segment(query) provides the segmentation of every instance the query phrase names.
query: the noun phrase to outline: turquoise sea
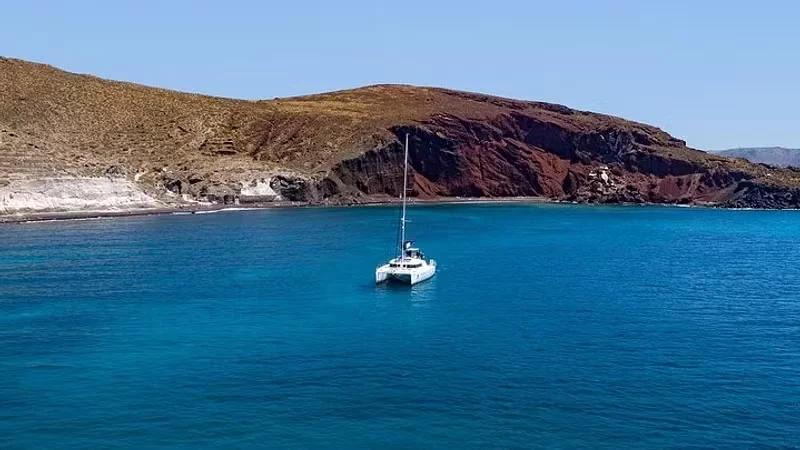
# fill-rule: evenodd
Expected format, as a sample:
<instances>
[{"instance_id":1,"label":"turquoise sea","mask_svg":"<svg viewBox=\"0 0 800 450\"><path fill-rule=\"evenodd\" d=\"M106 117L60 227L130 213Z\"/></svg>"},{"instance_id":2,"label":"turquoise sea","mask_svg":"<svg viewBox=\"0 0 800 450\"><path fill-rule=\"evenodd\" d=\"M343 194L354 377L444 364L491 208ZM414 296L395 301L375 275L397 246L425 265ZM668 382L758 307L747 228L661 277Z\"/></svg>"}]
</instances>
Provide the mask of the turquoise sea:
<instances>
[{"instance_id":1,"label":"turquoise sea","mask_svg":"<svg viewBox=\"0 0 800 450\"><path fill-rule=\"evenodd\" d=\"M800 448L800 212L766 212L647 207L593 207L520 205L443 205L411 208L410 234L439 265L437 277L412 289L373 286L374 267L392 254L398 211L389 207L270 210L8 225L0 227L0 448L348 448Z\"/></svg>"}]
</instances>

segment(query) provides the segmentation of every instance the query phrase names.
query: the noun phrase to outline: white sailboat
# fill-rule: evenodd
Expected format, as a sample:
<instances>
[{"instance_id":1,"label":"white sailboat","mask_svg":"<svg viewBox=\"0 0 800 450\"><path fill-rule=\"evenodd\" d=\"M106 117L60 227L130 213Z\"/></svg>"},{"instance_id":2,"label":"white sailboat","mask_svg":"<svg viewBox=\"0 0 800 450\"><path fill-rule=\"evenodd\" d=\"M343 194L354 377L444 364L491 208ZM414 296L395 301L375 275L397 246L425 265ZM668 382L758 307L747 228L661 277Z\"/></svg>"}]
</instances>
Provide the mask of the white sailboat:
<instances>
[{"instance_id":1,"label":"white sailboat","mask_svg":"<svg viewBox=\"0 0 800 450\"><path fill-rule=\"evenodd\" d=\"M413 241L406 241L406 212L408 184L408 133L405 137L403 189L402 196L402 213L400 221L400 229L399 252L398 256L392 259L387 263L377 267L375 277L376 283L389 282L396 282L413 285L431 278L436 272L436 260L426 260L422 251L418 248L413 247Z\"/></svg>"}]
</instances>

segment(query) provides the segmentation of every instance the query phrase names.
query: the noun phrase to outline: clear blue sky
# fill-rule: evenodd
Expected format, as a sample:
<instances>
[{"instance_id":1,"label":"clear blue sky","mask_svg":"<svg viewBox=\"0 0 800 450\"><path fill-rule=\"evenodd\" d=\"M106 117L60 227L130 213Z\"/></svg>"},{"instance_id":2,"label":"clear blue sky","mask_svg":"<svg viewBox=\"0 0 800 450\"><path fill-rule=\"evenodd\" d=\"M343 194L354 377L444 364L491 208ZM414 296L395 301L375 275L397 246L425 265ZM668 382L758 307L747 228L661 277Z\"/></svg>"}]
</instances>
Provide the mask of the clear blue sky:
<instances>
[{"instance_id":1,"label":"clear blue sky","mask_svg":"<svg viewBox=\"0 0 800 450\"><path fill-rule=\"evenodd\" d=\"M181 90L252 99L304 94L378 83L404 83L439 86L563 104L577 108L608 113L657 125L698 148L717 149L739 146L778 145L800 147L800 1L552 1L418 1L340 0L322 1L190 0L138 1L9 1L3 2L0 14L0 55L45 62L67 70Z\"/></svg>"}]
</instances>

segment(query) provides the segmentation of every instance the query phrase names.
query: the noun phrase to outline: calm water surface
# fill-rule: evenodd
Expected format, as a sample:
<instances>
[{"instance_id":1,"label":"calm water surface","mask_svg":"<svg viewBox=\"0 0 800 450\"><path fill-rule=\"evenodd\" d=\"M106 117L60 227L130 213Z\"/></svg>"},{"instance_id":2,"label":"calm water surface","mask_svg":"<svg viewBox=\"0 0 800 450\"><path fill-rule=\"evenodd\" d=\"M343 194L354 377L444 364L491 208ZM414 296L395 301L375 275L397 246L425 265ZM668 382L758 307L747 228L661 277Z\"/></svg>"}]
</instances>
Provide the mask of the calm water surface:
<instances>
[{"instance_id":1,"label":"calm water surface","mask_svg":"<svg viewBox=\"0 0 800 450\"><path fill-rule=\"evenodd\" d=\"M376 287L371 283L375 266L391 254L397 216L396 208L277 210L0 226L0 448L538 448L800 447L800 213L538 205L451 205L413 208L410 229L426 253L440 261L436 278L413 289Z\"/></svg>"}]
</instances>

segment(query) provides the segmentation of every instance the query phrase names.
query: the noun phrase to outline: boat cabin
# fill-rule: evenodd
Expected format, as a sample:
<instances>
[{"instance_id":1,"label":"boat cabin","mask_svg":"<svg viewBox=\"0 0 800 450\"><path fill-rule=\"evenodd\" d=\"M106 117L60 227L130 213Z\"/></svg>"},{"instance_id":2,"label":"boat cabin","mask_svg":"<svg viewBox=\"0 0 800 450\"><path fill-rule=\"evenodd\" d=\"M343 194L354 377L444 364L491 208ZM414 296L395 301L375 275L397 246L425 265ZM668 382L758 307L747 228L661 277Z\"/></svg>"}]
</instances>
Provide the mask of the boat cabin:
<instances>
[{"instance_id":1,"label":"boat cabin","mask_svg":"<svg viewBox=\"0 0 800 450\"><path fill-rule=\"evenodd\" d=\"M422 267L424 260L424 254L417 248L409 248L404 249L402 256L394 259L390 262L389 266L395 268L417 268Z\"/></svg>"},{"instance_id":2,"label":"boat cabin","mask_svg":"<svg viewBox=\"0 0 800 450\"><path fill-rule=\"evenodd\" d=\"M413 258L424 259L424 254L417 248L406 248L403 253L404 258Z\"/></svg>"}]
</instances>

